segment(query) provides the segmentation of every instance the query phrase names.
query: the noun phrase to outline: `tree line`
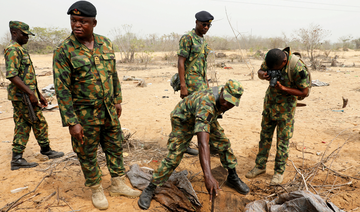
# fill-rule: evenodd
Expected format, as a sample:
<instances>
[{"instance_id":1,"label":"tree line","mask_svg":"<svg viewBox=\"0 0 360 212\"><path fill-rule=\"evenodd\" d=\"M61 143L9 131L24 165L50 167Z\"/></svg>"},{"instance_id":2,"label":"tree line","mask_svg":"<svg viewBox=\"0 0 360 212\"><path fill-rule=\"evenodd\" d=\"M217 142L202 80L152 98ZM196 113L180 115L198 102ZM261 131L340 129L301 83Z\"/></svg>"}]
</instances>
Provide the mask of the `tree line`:
<instances>
[{"instance_id":1,"label":"tree line","mask_svg":"<svg viewBox=\"0 0 360 212\"><path fill-rule=\"evenodd\" d=\"M255 52L259 50L264 51L273 48L281 48L286 46L290 46L299 51L306 51L311 62L317 57L314 53L315 49L326 51L344 50L353 49L360 49L360 38L355 39L350 35L340 37L336 43L332 43L327 39L332 32L323 29L320 25L312 24L307 28L301 28L293 32L290 36L282 33L282 36L267 38L251 35L241 35L237 37L227 36L220 37L218 36L206 36L207 41L212 50L216 51L223 50L236 50L239 48ZM115 51L120 52L121 57L119 62L130 63L135 62L135 57L139 58L141 62L148 63L151 59L151 53L159 51L170 52L177 52L179 40L183 34L174 33L166 34L160 36L156 34L142 35L133 32L131 25L122 25L121 27L112 29L109 37L113 42ZM38 27L34 27L30 29L36 36L30 38L26 47L30 53L43 54L52 53L55 48L72 32L69 29L52 27L48 28ZM0 40L0 46L3 50L7 46L10 40L10 33L6 33Z\"/></svg>"}]
</instances>

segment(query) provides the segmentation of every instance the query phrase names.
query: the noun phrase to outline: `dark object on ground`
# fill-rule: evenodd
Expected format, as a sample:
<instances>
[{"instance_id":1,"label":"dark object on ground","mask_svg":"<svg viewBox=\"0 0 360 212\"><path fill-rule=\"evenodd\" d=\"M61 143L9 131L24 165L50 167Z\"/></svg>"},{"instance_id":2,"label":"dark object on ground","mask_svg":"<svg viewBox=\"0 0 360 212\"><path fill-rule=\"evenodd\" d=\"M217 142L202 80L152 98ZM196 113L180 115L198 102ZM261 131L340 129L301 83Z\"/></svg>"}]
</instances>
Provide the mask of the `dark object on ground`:
<instances>
[{"instance_id":1,"label":"dark object on ground","mask_svg":"<svg viewBox=\"0 0 360 212\"><path fill-rule=\"evenodd\" d=\"M265 200L258 200L250 203L245 207L246 212L285 212L289 211L300 212L304 211L309 212L345 212L340 209L330 202L326 202L319 196L312 193L308 191L293 191L295 192L286 193L282 194L277 198L270 202Z\"/></svg>"},{"instance_id":2,"label":"dark object on ground","mask_svg":"<svg viewBox=\"0 0 360 212\"><path fill-rule=\"evenodd\" d=\"M347 106L348 100L347 98L342 97L343 103L342 109L343 108L345 108Z\"/></svg>"}]
</instances>

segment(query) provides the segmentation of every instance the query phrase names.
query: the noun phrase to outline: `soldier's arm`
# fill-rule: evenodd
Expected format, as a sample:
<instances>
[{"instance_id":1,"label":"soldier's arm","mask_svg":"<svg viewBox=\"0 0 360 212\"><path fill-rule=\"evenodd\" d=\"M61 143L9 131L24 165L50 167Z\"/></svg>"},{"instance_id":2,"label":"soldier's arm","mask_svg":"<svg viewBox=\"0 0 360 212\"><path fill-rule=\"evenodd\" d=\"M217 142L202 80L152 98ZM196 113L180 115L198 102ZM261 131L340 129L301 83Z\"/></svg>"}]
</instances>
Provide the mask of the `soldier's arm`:
<instances>
[{"instance_id":1,"label":"soldier's arm","mask_svg":"<svg viewBox=\"0 0 360 212\"><path fill-rule=\"evenodd\" d=\"M197 134L199 150L199 154L200 162L203 172L205 180L205 185L209 193L209 199L211 203L211 201L213 197L213 195L218 195L218 190L220 190L219 184L218 182L213 176L211 172L210 156L209 141L209 133L205 132L198 132Z\"/></svg>"},{"instance_id":2,"label":"soldier's arm","mask_svg":"<svg viewBox=\"0 0 360 212\"><path fill-rule=\"evenodd\" d=\"M179 49L177 53L178 55L178 72L180 80L180 97L183 98L187 96L188 94L185 77L185 63L186 59L190 57L191 47L192 43L191 38L189 35L183 35L180 40L179 43Z\"/></svg>"},{"instance_id":3,"label":"soldier's arm","mask_svg":"<svg viewBox=\"0 0 360 212\"><path fill-rule=\"evenodd\" d=\"M10 80L13 84L23 92L28 95L31 102L33 106L39 105L38 104L38 100L33 91L27 86L25 84L18 75L20 74L19 71L21 62L20 58L21 53L15 48L10 48L6 50L4 55L6 63L6 78Z\"/></svg>"},{"instance_id":4,"label":"soldier's arm","mask_svg":"<svg viewBox=\"0 0 360 212\"><path fill-rule=\"evenodd\" d=\"M282 85L281 84L278 80L277 83L278 84L274 87L277 88L288 93L288 94L296 96L305 97L307 96L309 90L308 87L303 89L294 88L290 88Z\"/></svg>"},{"instance_id":5,"label":"soldier's arm","mask_svg":"<svg viewBox=\"0 0 360 212\"><path fill-rule=\"evenodd\" d=\"M278 80L276 87L280 88L279 89L284 91L291 95L293 95L301 97L305 97L308 95L309 89L309 83L311 83L312 82L308 82L307 74L308 74L304 64L300 62L299 61L294 69L294 74L293 76L294 82L297 88L291 88L283 86Z\"/></svg>"},{"instance_id":6,"label":"soldier's arm","mask_svg":"<svg viewBox=\"0 0 360 212\"><path fill-rule=\"evenodd\" d=\"M39 105L38 104L38 100L34 92L27 86L24 83L18 76L14 76L14 77L8 79L13 83L13 84L23 92L28 95L32 105L35 106Z\"/></svg>"},{"instance_id":7,"label":"soldier's arm","mask_svg":"<svg viewBox=\"0 0 360 212\"><path fill-rule=\"evenodd\" d=\"M54 84L60 112L63 126L73 126L80 123L74 110L72 95L71 88L71 69L69 58L67 58L63 48L59 48L54 51L53 60L53 70Z\"/></svg>"},{"instance_id":8,"label":"soldier's arm","mask_svg":"<svg viewBox=\"0 0 360 212\"><path fill-rule=\"evenodd\" d=\"M180 82L180 97L183 98L187 96L188 95L188 91L186 86L185 75L185 64L186 58L182 56L179 55L178 58L178 71Z\"/></svg>"}]
</instances>

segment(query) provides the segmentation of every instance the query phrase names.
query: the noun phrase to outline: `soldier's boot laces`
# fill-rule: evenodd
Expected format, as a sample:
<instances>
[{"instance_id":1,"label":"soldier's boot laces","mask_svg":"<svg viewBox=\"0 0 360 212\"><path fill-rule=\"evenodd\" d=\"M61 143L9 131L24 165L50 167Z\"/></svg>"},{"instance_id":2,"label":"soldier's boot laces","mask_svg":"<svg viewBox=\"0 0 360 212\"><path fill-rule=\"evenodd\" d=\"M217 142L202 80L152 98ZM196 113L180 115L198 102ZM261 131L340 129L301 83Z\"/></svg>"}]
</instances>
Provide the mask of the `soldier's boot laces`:
<instances>
[{"instance_id":1,"label":"soldier's boot laces","mask_svg":"<svg viewBox=\"0 0 360 212\"><path fill-rule=\"evenodd\" d=\"M90 188L92 192L92 202L95 207L101 210L107 209L109 205L107 200L104 194L104 192L101 184L96 184L98 185L90 186Z\"/></svg>"},{"instance_id":2,"label":"soldier's boot laces","mask_svg":"<svg viewBox=\"0 0 360 212\"><path fill-rule=\"evenodd\" d=\"M277 185L282 183L283 179L283 174L275 173L273 176L272 181L271 179L270 185Z\"/></svg>"},{"instance_id":3,"label":"soldier's boot laces","mask_svg":"<svg viewBox=\"0 0 360 212\"><path fill-rule=\"evenodd\" d=\"M195 155L194 156L199 154L198 150L190 148L191 147L187 147L186 151L184 152L191 155Z\"/></svg>"},{"instance_id":4,"label":"soldier's boot laces","mask_svg":"<svg viewBox=\"0 0 360 212\"><path fill-rule=\"evenodd\" d=\"M260 169L256 167L255 167L244 176L247 178L255 178L257 176L266 172L266 169Z\"/></svg>"},{"instance_id":5,"label":"soldier's boot laces","mask_svg":"<svg viewBox=\"0 0 360 212\"><path fill-rule=\"evenodd\" d=\"M139 207L144 210L147 210L150 206L151 201L155 192L155 190L157 186L155 184L151 183L143 190L143 192L141 194L139 199L138 202Z\"/></svg>"},{"instance_id":6,"label":"soldier's boot laces","mask_svg":"<svg viewBox=\"0 0 360 212\"><path fill-rule=\"evenodd\" d=\"M125 179L125 174L124 176L111 178L111 181L110 196L124 196L132 198L136 198L136 197L140 196L141 192L130 188L130 187L126 185L124 181Z\"/></svg>"},{"instance_id":7,"label":"soldier's boot laces","mask_svg":"<svg viewBox=\"0 0 360 212\"><path fill-rule=\"evenodd\" d=\"M51 149L50 146L45 146L47 147L41 147L40 153L43 155L45 155L49 157L49 159L59 158L65 155L64 154L63 152L58 152Z\"/></svg>"},{"instance_id":8,"label":"soldier's boot laces","mask_svg":"<svg viewBox=\"0 0 360 212\"><path fill-rule=\"evenodd\" d=\"M229 174L228 174L226 183L229 187L233 188L239 193L244 195L248 194L250 190L248 186L239 178L236 172L235 168L233 169L228 169Z\"/></svg>"},{"instance_id":9,"label":"soldier's boot laces","mask_svg":"<svg viewBox=\"0 0 360 212\"><path fill-rule=\"evenodd\" d=\"M38 166L38 163L32 162L33 163L29 163L23 158L22 157L23 154L21 153L17 153L13 152L12 155L11 166L11 170L17 170L21 168L32 168Z\"/></svg>"}]
</instances>

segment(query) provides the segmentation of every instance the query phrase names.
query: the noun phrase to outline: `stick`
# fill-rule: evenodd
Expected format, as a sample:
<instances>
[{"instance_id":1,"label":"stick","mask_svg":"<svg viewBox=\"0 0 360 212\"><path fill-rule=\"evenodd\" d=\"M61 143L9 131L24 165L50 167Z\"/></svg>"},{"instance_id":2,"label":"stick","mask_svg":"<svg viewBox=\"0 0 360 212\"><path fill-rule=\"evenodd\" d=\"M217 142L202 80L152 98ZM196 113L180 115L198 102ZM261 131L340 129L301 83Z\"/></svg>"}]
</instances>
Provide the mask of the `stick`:
<instances>
[{"instance_id":1,"label":"stick","mask_svg":"<svg viewBox=\"0 0 360 212\"><path fill-rule=\"evenodd\" d=\"M306 190L307 191L308 191L308 187L307 186L306 181L303 174L299 171L295 165L292 160L290 160L288 161L292 161L291 162L295 169L302 177Z\"/></svg>"},{"instance_id":2,"label":"stick","mask_svg":"<svg viewBox=\"0 0 360 212\"><path fill-rule=\"evenodd\" d=\"M341 177L350 178L357 179L355 180L360 180L360 178L353 177L348 175L342 174L341 174L338 172L328 167L324 164L322 163L323 166L336 174Z\"/></svg>"},{"instance_id":3,"label":"stick","mask_svg":"<svg viewBox=\"0 0 360 212\"><path fill-rule=\"evenodd\" d=\"M316 185L312 187L338 187L350 185L352 184L352 181L347 182L349 183L334 185Z\"/></svg>"}]
</instances>

